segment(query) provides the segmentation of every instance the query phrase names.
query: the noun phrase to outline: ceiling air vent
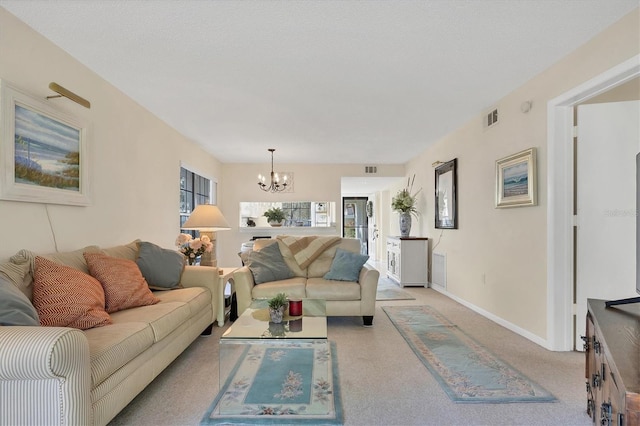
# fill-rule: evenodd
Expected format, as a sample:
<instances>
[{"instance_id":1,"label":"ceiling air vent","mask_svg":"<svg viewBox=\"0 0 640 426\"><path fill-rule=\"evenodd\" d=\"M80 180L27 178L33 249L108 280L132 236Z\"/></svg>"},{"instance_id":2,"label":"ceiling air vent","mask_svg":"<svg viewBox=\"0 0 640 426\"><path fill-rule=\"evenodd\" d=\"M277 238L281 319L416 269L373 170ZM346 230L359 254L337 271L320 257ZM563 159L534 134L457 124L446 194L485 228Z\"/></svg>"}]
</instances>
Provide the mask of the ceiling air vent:
<instances>
[{"instance_id":1,"label":"ceiling air vent","mask_svg":"<svg viewBox=\"0 0 640 426\"><path fill-rule=\"evenodd\" d=\"M365 174L373 174L377 173L377 166L365 166Z\"/></svg>"},{"instance_id":2,"label":"ceiling air vent","mask_svg":"<svg viewBox=\"0 0 640 426\"><path fill-rule=\"evenodd\" d=\"M486 114L485 127L490 127L498 123L498 111L497 109L493 109L493 110Z\"/></svg>"}]
</instances>

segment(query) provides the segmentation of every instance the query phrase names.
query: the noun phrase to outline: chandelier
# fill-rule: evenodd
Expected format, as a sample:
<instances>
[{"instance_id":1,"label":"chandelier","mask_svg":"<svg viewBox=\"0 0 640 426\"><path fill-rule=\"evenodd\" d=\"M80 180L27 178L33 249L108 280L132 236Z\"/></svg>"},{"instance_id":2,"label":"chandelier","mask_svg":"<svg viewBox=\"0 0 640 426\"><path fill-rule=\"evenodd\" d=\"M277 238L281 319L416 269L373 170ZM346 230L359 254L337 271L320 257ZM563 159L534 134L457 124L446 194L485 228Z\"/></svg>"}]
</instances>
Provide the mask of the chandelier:
<instances>
[{"instance_id":1,"label":"chandelier","mask_svg":"<svg viewBox=\"0 0 640 426\"><path fill-rule=\"evenodd\" d=\"M258 176L258 184L260 188L264 191L269 192L280 192L284 190L287 186L287 176L283 174L283 183L280 182L280 178L277 173L274 173L273 162L273 154L275 149L271 148L267 150L271 153L271 163L270 184L265 183L266 177L260 174Z\"/></svg>"}]
</instances>

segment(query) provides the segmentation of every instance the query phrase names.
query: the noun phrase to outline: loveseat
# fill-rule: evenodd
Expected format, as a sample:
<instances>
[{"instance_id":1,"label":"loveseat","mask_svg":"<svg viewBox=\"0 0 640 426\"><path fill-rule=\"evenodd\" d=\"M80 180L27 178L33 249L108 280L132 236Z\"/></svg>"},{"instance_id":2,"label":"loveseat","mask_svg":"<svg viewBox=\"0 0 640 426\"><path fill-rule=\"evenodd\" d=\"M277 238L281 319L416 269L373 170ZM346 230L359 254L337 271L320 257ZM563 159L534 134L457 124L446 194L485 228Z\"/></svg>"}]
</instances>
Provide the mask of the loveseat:
<instances>
[{"instance_id":1,"label":"loveseat","mask_svg":"<svg viewBox=\"0 0 640 426\"><path fill-rule=\"evenodd\" d=\"M353 238L307 236L303 237L279 236L272 239L259 239L255 241L252 252L243 253L245 266L234 272L234 285L239 315L256 299L270 298L282 292L290 298L326 299L326 316L362 316L364 325L371 326L373 321L379 272L365 263L367 256L360 255L360 240ZM255 263L260 267L265 267L277 276L288 278L270 280L268 274L259 281L267 280L256 285L256 278L261 274L261 270L254 267ZM262 259L256 259L256 254L266 249L271 253ZM345 267L355 266L354 272L344 275ZM286 267L281 265L273 268L271 264L280 262L280 254ZM339 266L337 259L342 259L346 262Z\"/></svg>"},{"instance_id":2,"label":"loveseat","mask_svg":"<svg viewBox=\"0 0 640 426\"><path fill-rule=\"evenodd\" d=\"M186 266L182 264L178 272L179 284L167 290L144 291L153 295L150 304L120 310L107 315L109 324L82 330L77 328L49 326L0 326L0 425L34 424L43 425L105 425L118 413L199 336L213 323L217 313L218 270L212 267ZM36 291L37 265L47 264L59 269L69 266L88 275L87 253L99 259L126 259L130 261L140 260L139 253L140 241L103 250L94 245L76 251L39 256L23 249L8 262L0 265L0 281L12 283L33 301Z\"/></svg>"}]
</instances>

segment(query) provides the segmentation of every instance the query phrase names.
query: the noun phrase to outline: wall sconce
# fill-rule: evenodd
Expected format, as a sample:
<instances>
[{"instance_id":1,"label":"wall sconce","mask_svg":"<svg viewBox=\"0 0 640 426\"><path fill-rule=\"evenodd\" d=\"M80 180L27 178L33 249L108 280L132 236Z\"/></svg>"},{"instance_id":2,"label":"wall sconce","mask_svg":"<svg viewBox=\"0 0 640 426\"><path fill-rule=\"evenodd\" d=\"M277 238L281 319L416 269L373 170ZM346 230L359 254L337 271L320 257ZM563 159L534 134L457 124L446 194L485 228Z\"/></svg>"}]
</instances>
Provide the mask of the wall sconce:
<instances>
[{"instance_id":1,"label":"wall sconce","mask_svg":"<svg viewBox=\"0 0 640 426\"><path fill-rule=\"evenodd\" d=\"M54 82L51 82L48 87L55 92L59 94L57 95L47 96L46 99L50 99L54 98L65 97L85 107L86 108L90 109L90 103L89 101L70 91Z\"/></svg>"}]
</instances>

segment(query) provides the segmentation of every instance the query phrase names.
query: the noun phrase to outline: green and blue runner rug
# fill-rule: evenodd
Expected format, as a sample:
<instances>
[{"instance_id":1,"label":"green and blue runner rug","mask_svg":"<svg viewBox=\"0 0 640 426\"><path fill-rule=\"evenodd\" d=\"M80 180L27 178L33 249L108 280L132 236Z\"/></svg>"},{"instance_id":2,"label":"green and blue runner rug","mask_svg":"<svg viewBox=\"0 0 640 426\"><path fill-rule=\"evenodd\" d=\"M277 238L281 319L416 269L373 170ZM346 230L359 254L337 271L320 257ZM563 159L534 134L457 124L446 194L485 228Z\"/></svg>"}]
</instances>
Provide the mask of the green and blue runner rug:
<instances>
[{"instance_id":1,"label":"green and blue runner rug","mask_svg":"<svg viewBox=\"0 0 640 426\"><path fill-rule=\"evenodd\" d=\"M420 360L433 375L447 394L454 402L465 403L551 402L557 400L552 394L491 353L430 306L384 306L384 311Z\"/></svg>"},{"instance_id":2,"label":"green and blue runner rug","mask_svg":"<svg viewBox=\"0 0 640 426\"><path fill-rule=\"evenodd\" d=\"M245 346L238 360L220 391L201 421L201 425L224 424L325 425L342 424L343 416L340 394L335 343L324 340L262 340Z\"/></svg>"}]
</instances>

